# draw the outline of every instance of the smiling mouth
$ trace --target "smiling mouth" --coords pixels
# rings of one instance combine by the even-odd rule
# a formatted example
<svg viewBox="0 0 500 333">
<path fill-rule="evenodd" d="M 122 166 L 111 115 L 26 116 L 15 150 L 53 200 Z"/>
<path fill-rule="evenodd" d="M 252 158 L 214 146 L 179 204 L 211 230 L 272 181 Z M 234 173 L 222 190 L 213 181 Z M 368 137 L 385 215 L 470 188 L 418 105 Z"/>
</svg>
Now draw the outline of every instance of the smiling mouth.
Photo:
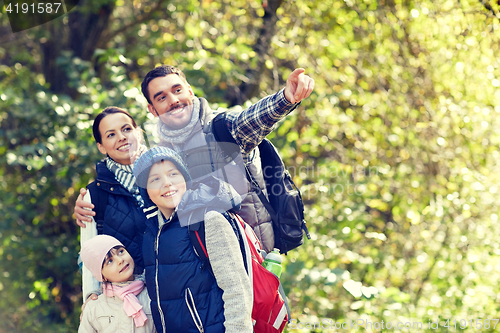
<svg viewBox="0 0 500 333">
<path fill-rule="evenodd" d="M 180 113 L 184 111 L 185 105 L 182 105 L 177 107 L 173 109 L 167 112 L 171 115 L 175 115 Z"/>
<path fill-rule="evenodd" d="M 120 270 L 120 274 L 121 273 L 128 269 L 130 265 L 128 263 Z"/>
<path fill-rule="evenodd" d="M 117 150 L 121 151 L 125 150 L 130 149 L 131 145 L 132 144 L 128 143 L 124 145 L 119 147 Z"/>
<path fill-rule="evenodd" d="M 161 197 L 165 198 L 169 198 L 174 196 L 177 192 L 177 190 L 173 190 L 175 191 L 169 191 L 161 195 Z"/>
</svg>

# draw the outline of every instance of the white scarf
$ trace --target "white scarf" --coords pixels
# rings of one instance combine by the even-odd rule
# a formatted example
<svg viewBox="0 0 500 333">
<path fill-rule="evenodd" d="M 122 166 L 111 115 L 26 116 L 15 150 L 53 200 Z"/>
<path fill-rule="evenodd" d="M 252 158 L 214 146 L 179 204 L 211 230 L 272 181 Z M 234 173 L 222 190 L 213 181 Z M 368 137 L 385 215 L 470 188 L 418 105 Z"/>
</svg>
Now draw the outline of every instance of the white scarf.
<svg viewBox="0 0 500 333">
<path fill-rule="evenodd" d="M 190 122 L 184 127 L 180 129 L 176 130 L 171 129 L 164 123 L 160 119 L 158 122 L 158 133 L 160 137 L 161 141 L 167 142 L 173 145 L 176 151 L 179 145 L 187 141 L 188 138 L 191 134 L 196 124 L 199 120 L 200 114 L 200 103 L 199 99 L 195 97 L 193 100 L 193 109 Z"/>
<path fill-rule="evenodd" d="M 115 179 L 130 193 L 134 196 L 139 203 L 141 208 L 144 206 L 144 202 L 140 194 L 137 186 L 135 177 L 133 174 L 133 165 L 126 165 L 118 163 L 112 159 L 108 156 L 106 159 L 106 165 L 109 170 L 115 175 Z M 143 145 L 140 145 L 137 153 L 137 157 L 143 154 L 147 149 L 147 147 Z"/>
</svg>

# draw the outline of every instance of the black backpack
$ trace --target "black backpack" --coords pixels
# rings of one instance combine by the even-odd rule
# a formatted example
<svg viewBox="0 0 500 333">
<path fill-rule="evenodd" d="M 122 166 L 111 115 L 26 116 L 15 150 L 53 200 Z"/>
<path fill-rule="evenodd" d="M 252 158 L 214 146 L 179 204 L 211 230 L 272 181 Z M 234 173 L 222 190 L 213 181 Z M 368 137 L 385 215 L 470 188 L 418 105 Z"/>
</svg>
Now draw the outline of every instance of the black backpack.
<svg viewBox="0 0 500 333">
<path fill-rule="evenodd" d="M 273 226 L 275 241 L 274 247 L 279 249 L 281 253 L 285 254 L 289 251 L 303 244 L 303 239 L 304 233 L 309 240 L 310 235 L 306 226 L 306 222 L 304 218 L 304 204 L 299 190 L 293 181 L 291 176 L 285 166 L 275 147 L 268 139 L 264 139 L 259 145 L 263 175 L 269 199 L 268 201 L 254 177 L 246 167 L 246 176 L 252 187 L 271 216 Z M 229 156 L 235 156 L 240 153 L 239 148 L 229 131 L 225 119 L 225 113 L 220 113 L 212 120 L 212 132 L 217 142 L 221 144 L 222 150 Z M 238 148 L 236 152 L 235 147 Z"/>
</svg>

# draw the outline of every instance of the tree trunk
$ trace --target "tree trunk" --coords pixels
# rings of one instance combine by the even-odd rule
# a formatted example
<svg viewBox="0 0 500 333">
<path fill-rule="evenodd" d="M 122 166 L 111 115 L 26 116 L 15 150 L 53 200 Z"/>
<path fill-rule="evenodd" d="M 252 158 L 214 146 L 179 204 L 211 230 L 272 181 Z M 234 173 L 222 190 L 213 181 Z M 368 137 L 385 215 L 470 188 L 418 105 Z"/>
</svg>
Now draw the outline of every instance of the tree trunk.
<svg viewBox="0 0 500 333">
<path fill-rule="evenodd" d="M 107 28 L 109 24 L 109 20 L 115 6 L 114 2 L 110 1 L 109 3 L 101 6 L 97 10 L 85 13 L 78 8 L 72 11 L 68 14 L 68 25 L 63 24 L 62 20 L 47 23 L 50 33 L 50 39 L 41 45 L 43 56 L 43 72 L 52 92 L 59 94 L 66 94 L 76 99 L 77 93 L 76 89 L 68 86 L 69 80 L 64 69 L 56 64 L 58 58 L 64 51 L 68 51 L 72 52 L 73 56 L 87 61 L 91 60 L 95 50 L 98 46 L 100 37 Z"/>
<path fill-rule="evenodd" d="M 268 0 L 263 2 L 265 3 L 265 12 L 258 39 L 252 50 L 256 53 L 257 63 L 255 70 L 250 68 L 246 70 L 247 82 L 243 82 L 237 87 L 229 87 L 226 96 L 226 100 L 229 102 L 229 106 L 240 105 L 249 99 L 256 96 L 259 91 L 259 84 L 261 80 L 261 77 L 265 69 L 265 64 L 266 56 L 269 52 L 271 41 L 276 32 L 276 25 L 278 18 L 276 12 L 283 2 L 283 0 Z"/>
</svg>

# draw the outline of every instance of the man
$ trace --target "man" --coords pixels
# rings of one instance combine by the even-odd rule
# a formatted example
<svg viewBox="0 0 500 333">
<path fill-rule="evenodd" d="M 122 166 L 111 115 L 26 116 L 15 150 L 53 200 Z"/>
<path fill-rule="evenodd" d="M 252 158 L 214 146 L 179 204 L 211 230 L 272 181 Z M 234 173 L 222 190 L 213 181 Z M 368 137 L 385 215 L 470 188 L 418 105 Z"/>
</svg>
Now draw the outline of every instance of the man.
<svg viewBox="0 0 500 333">
<path fill-rule="evenodd" d="M 154 69 L 147 74 L 141 85 L 142 91 L 148 102 L 148 109 L 158 120 L 158 133 L 160 137 L 160 144 L 170 147 L 182 154 L 194 179 L 214 171 L 212 151 L 208 146 L 207 133 L 217 138 L 217 133 L 211 133 L 211 128 L 207 126 L 218 113 L 211 110 L 206 100 L 195 96 L 182 71 L 172 66 L 163 65 Z M 314 80 L 305 74 L 303 68 L 297 68 L 289 75 L 285 88 L 273 95 L 268 96 L 243 111 L 227 111 L 221 119 L 240 148 L 246 166 L 259 184 L 261 188 L 265 188 L 260 165 L 259 151 L 254 149 L 274 128 L 276 123 L 295 109 L 300 101 L 309 96 L 314 88 Z M 274 246 L 274 236 L 270 216 L 255 192 L 250 192 L 243 201 L 240 214 L 244 220 L 252 226 L 266 251 L 271 251 Z M 81 193 L 76 203 L 75 212 L 78 225 L 84 227 L 83 221 L 90 221 L 95 212 L 90 212 L 84 208 L 92 209 L 93 205 L 83 202 Z M 206 147 L 198 153 L 200 147 Z"/>
</svg>

